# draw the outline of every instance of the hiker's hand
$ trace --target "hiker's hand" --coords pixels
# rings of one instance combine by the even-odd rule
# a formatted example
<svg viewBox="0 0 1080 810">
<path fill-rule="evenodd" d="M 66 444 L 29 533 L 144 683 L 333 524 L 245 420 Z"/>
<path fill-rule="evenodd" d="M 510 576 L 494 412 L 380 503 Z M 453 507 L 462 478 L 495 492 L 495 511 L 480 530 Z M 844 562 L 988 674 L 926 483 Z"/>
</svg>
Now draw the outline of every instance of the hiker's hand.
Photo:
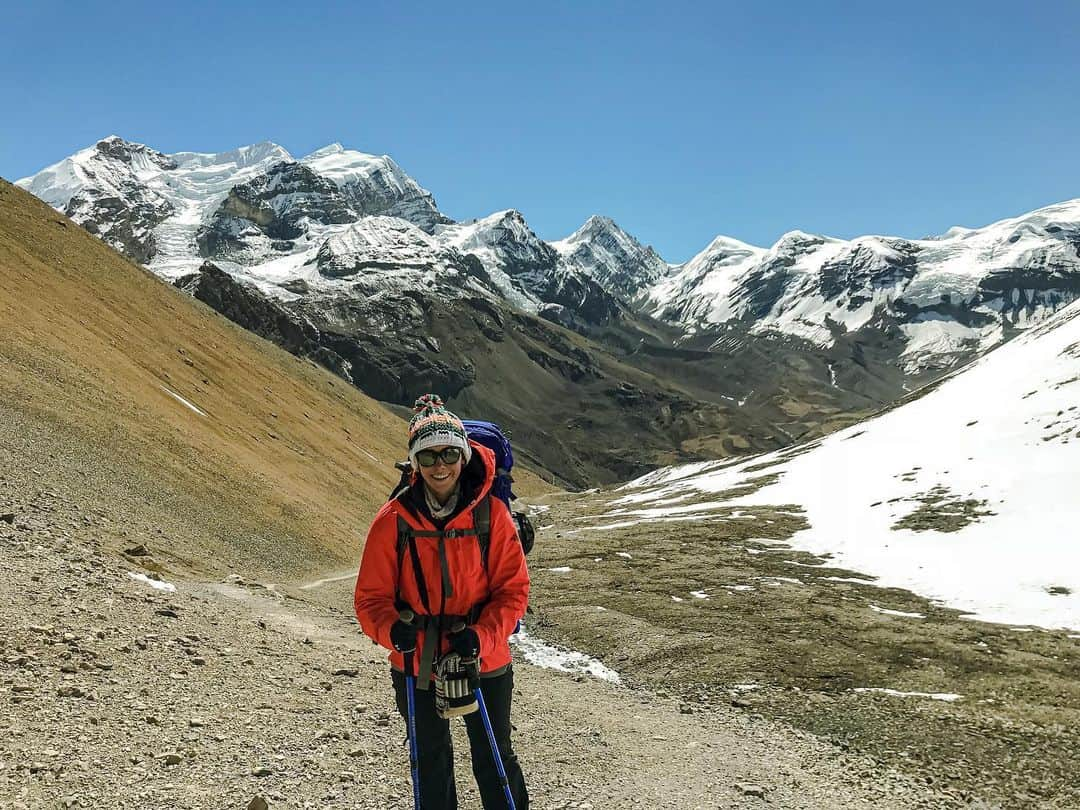
<svg viewBox="0 0 1080 810">
<path fill-rule="evenodd" d="M 416 649 L 418 630 L 417 626 L 413 624 L 404 622 L 400 618 L 391 626 L 390 635 L 391 642 L 395 650 L 402 653 L 412 652 Z"/>
<path fill-rule="evenodd" d="M 480 643 L 477 633 L 471 628 L 467 627 L 459 631 L 450 633 L 447 638 L 451 648 L 463 658 L 474 658 L 480 653 Z"/>
</svg>

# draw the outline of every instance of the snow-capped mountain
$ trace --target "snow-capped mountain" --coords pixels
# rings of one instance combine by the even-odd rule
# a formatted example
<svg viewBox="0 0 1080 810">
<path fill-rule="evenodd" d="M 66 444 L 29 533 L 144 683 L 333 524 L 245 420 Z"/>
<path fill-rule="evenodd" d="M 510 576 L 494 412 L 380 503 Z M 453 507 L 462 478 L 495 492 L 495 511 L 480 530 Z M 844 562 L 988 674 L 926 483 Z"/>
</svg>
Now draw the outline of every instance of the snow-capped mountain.
<svg viewBox="0 0 1080 810">
<path fill-rule="evenodd" d="M 626 485 L 608 517 L 621 521 L 706 517 L 720 507 L 780 505 L 805 517 L 808 527 L 793 536 L 792 545 L 819 554 L 832 554 L 830 564 L 874 575 L 882 586 L 908 589 L 991 621 L 1080 629 L 1080 546 L 1075 541 L 1076 495 L 1080 486 L 1080 302 L 1074 303 L 1005 345 L 888 412 L 815 442 L 733 464 L 716 462 L 663 469 Z"/>
<path fill-rule="evenodd" d="M 143 263 L 150 261 L 158 250 L 152 231 L 165 219 L 177 213 L 177 206 L 154 184 L 153 179 L 178 168 L 178 164 L 167 156 L 141 145 L 129 144 L 112 136 L 17 183 L 85 227 L 115 249 Z"/>
<path fill-rule="evenodd" d="M 602 273 L 611 276 L 618 272 L 613 259 L 606 266 L 583 248 L 578 255 L 568 256 L 574 249 L 559 250 L 563 243 L 550 244 L 540 239 L 529 227 L 521 213 L 515 210 L 507 210 L 468 223 L 438 226 L 435 233 L 438 239 L 480 259 L 507 300 L 528 311 L 538 312 L 551 319 L 572 327 L 580 319 L 593 324 L 604 323 L 620 314 L 619 302 L 606 288 L 598 276 Z M 618 230 L 612 222 L 611 229 Z M 598 245 L 598 251 L 606 250 Z"/>
<path fill-rule="evenodd" d="M 491 286 L 486 293 L 503 297 L 515 307 L 575 326 L 579 321 L 602 323 L 618 314 L 620 306 L 604 285 L 618 277 L 620 288 L 631 289 L 637 264 L 645 270 L 638 286 L 650 280 L 663 262 L 606 219 L 597 218 L 557 248 L 536 237 L 518 211 L 504 211 L 458 226 L 438 210 L 432 196 L 388 157 L 369 155 L 332 144 L 297 161 L 279 145 L 264 143 L 224 153 L 164 153 L 112 136 L 19 183 L 120 250 L 169 280 L 196 272 L 206 258 L 278 298 L 336 279 L 395 268 L 462 268 L 465 254 L 479 258 Z M 375 288 L 379 278 L 367 277 L 364 289 Z M 589 234 L 596 238 L 595 251 L 586 244 Z M 393 274 L 385 271 L 377 276 L 393 281 Z M 390 218 L 410 227 L 390 225 Z"/>
<path fill-rule="evenodd" d="M 335 143 L 316 151 L 301 159 L 302 163 L 319 175 L 328 179 L 337 185 L 349 205 L 361 216 L 376 215 L 401 218 L 416 225 L 428 233 L 433 233 L 436 225 L 452 221 L 439 211 L 431 194 L 406 173 L 387 155 L 375 156 L 344 148 L 341 144 Z"/>
<path fill-rule="evenodd" d="M 289 256 L 316 252 L 335 224 L 343 227 L 366 215 L 398 216 L 430 232 L 436 223 L 449 221 L 436 207 L 433 198 L 390 159 L 347 150 L 336 143 L 297 161 L 284 148 L 268 142 L 221 153 L 182 152 L 168 155 L 112 136 L 18 183 L 118 249 L 169 279 L 195 271 L 207 257 L 259 273 L 251 268 Z M 305 256 L 294 264 L 301 266 L 310 258 Z"/>
<path fill-rule="evenodd" d="M 378 392 L 407 398 L 409 368 L 426 363 L 408 331 L 445 309 L 469 313 L 432 351 L 442 365 L 428 378 L 466 387 L 473 373 L 463 366 L 473 345 L 468 328 L 497 343 L 513 331 L 517 309 L 573 329 L 637 370 L 669 384 L 696 400 L 746 411 L 768 428 L 755 441 L 783 440 L 848 423 L 852 414 L 864 414 L 999 344 L 1080 297 L 1080 201 L 1064 203 L 978 229 L 953 229 L 939 238 L 916 240 L 879 236 L 842 240 L 792 231 L 767 250 L 721 236 L 687 263 L 673 267 L 606 217 L 594 216 L 566 239 L 549 243 L 538 237 L 518 211 L 508 210 L 456 224 L 437 210 L 433 197 L 389 158 L 368 155 L 334 144 L 297 160 L 279 145 L 264 143 L 222 153 L 163 153 L 113 136 L 19 183 L 170 282 L 184 278 L 189 289 L 223 288 L 220 276 L 200 287 L 189 281 L 208 259 L 232 278 L 251 286 L 320 329 L 319 350 L 332 351 L 330 333 L 357 339 L 365 330 L 402 350 L 378 356 L 379 370 L 355 379 L 386 378 Z M 530 346 L 523 353 L 544 370 L 561 369 L 575 385 L 589 364 L 554 331 L 540 330 L 542 347 Z M 722 448 L 748 448 L 742 437 L 724 436 Z M 703 437 L 701 422 L 686 425 L 686 437 Z M 360 349 L 339 347 L 341 356 L 360 357 Z M 656 421 L 672 431 L 670 414 Z"/>
<path fill-rule="evenodd" d="M 721 237 L 649 291 L 647 309 L 656 317 L 680 324 L 688 333 L 708 333 L 736 325 L 752 333 L 774 332 L 799 337 L 824 348 L 832 345 L 839 336 L 863 329 L 897 327 L 901 331 L 900 364 L 911 373 L 935 366 L 945 368 L 983 352 L 1080 297 L 1080 201 L 1070 201 L 977 229 L 954 228 L 939 238 L 915 240 L 870 235 L 848 241 L 790 231 L 768 250 Z"/>
<path fill-rule="evenodd" d="M 650 247 L 644 246 L 636 239 L 624 231 L 611 218 L 594 215 L 578 230 L 565 239 L 550 244 L 560 255 L 563 264 L 577 269 L 578 273 L 595 281 L 603 288 L 613 292 L 626 301 L 633 302 L 640 294 L 670 272 L 670 266 Z"/>
</svg>

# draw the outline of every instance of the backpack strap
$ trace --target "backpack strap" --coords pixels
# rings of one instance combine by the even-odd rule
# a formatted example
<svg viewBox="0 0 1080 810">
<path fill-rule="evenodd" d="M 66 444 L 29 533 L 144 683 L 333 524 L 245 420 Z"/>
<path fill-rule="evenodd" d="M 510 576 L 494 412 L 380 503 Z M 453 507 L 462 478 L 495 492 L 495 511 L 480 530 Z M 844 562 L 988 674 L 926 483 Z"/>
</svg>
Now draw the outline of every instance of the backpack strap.
<svg viewBox="0 0 1080 810">
<path fill-rule="evenodd" d="M 398 514 L 397 519 L 398 536 L 397 543 L 398 573 L 397 598 L 400 603 L 400 580 L 403 560 L 407 549 L 410 555 L 414 576 L 421 601 L 426 612 L 431 613 L 427 588 L 415 542 L 416 530 L 402 517 Z"/>
<path fill-rule="evenodd" d="M 478 540 L 483 567 L 486 573 L 488 568 L 488 553 L 490 545 L 490 526 L 491 508 L 490 495 L 488 495 L 476 506 L 473 512 L 474 529 Z"/>
<path fill-rule="evenodd" d="M 418 689 L 427 691 L 441 633 L 441 615 L 437 616 L 432 614 L 427 588 L 414 537 L 419 533 L 398 514 L 397 518 L 398 536 L 397 546 L 398 566 L 398 585 L 397 600 L 400 605 L 404 604 L 400 596 L 400 579 L 403 560 L 407 549 L 409 554 L 418 592 L 426 614 L 417 617 L 424 632 L 424 644 L 420 655 L 417 682 Z"/>
</svg>

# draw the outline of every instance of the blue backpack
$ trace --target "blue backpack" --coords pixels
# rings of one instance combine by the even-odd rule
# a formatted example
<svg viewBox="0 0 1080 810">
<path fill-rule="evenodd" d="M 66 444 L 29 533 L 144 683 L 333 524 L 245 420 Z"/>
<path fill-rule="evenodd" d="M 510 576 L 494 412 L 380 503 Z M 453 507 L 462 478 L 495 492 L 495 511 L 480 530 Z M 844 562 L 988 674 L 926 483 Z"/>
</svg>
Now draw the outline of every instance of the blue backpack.
<svg viewBox="0 0 1080 810">
<path fill-rule="evenodd" d="M 512 501 L 517 499 L 511 488 L 513 481 L 511 473 L 514 461 L 510 443 L 497 424 L 490 422 L 474 420 L 462 420 L 469 438 L 493 451 L 495 458 L 496 469 L 491 494 L 504 502 L 509 509 Z"/>
</svg>

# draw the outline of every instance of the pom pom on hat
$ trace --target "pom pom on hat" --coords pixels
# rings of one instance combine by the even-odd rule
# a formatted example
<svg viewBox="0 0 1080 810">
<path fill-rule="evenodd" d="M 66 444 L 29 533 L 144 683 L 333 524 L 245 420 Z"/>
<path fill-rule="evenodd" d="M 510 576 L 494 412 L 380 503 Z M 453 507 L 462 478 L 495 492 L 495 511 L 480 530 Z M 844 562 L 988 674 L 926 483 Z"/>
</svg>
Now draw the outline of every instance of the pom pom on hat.
<svg viewBox="0 0 1080 810">
<path fill-rule="evenodd" d="M 414 469 L 418 468 L 415 456 L 416 452 L 432 447 L 451 446 L 462 448 L 464 461 L 468 464 L 472 453 L 465 428 L 461 420 L 446 408 L 440 396 L 431 392 L 420 397 L 414 403 L 414 415 L 409 423 L 409 457 Z"/>
</svg>

